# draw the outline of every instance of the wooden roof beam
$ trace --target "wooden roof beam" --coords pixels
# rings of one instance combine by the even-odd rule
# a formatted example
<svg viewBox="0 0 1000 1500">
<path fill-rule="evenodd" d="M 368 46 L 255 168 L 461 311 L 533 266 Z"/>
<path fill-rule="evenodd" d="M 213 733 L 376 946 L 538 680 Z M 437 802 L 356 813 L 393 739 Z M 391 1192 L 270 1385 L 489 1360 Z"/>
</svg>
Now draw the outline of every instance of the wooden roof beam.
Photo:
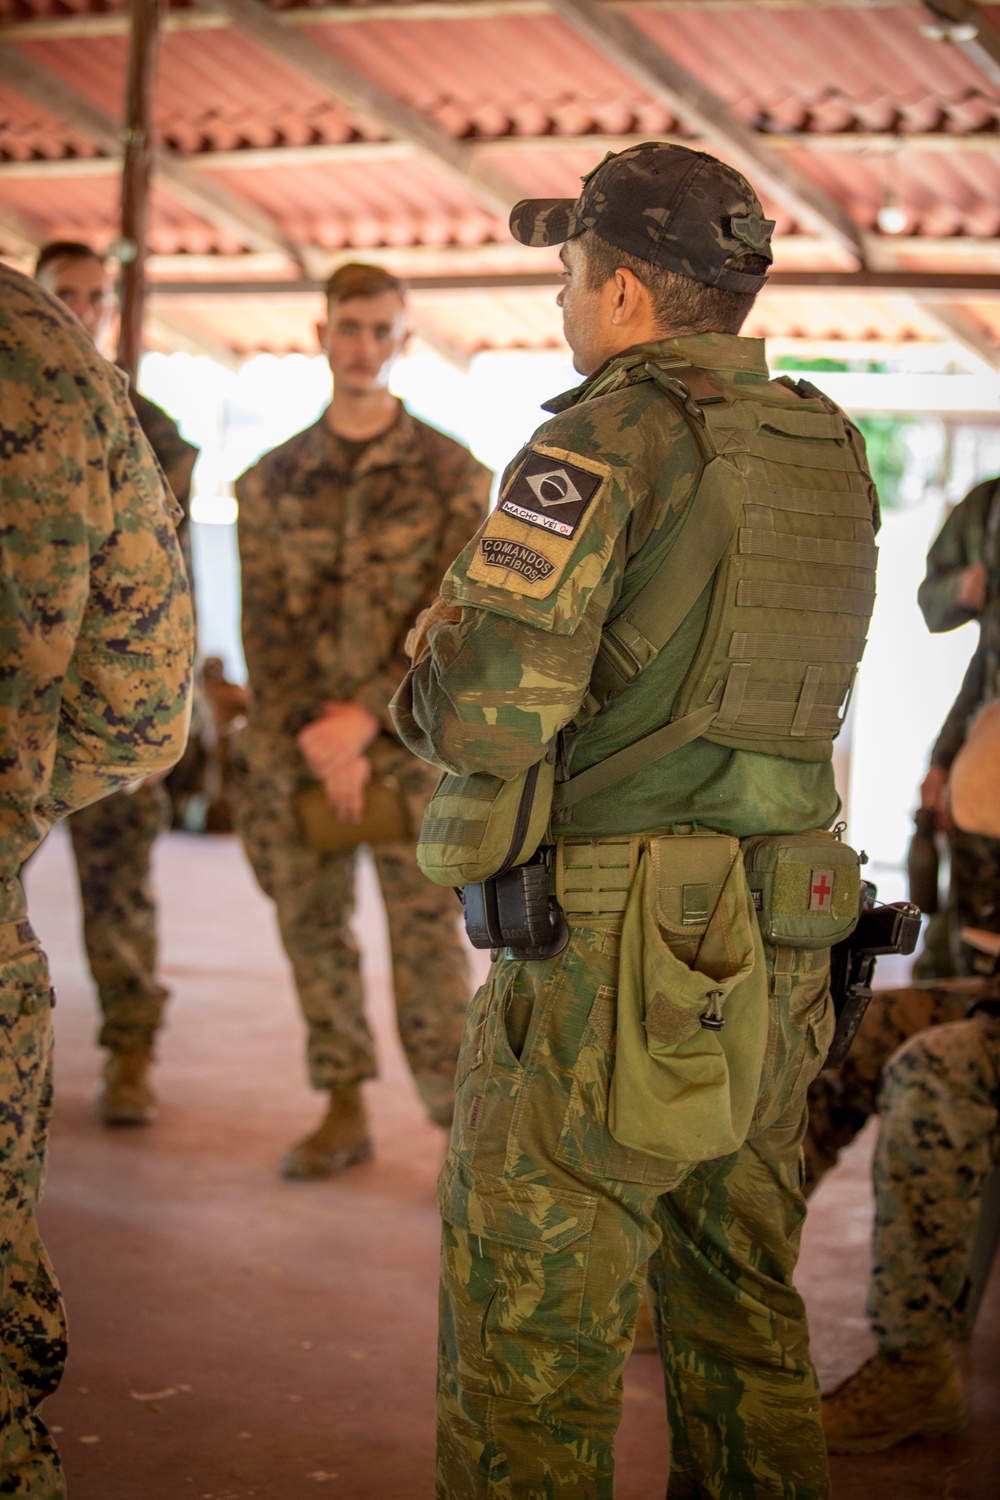
<svg viewBox="0 0 1000 1500">
<path fill-rule="evenodd" d="M 521 193 L 512 183 L 477 160 L 470 148 L 369 79 L 289 26 L 278 12 L 258 0 L 198 0 L 204 9 L 227 16 L 237 29 L 267 52 L 381 131 L 407 141 L 434 162 L 492 213 L 505 219 Z"/>
<path fill-rule="evenodd" d="M 828 154 L 904 156 L 908 151 L 950 155 L 968 153 L 1000 155 L 1000 131 L 982 131 L 965 135 L 937 132 L 911 134 L 845 131 L 828 134 L 801 132 L 755 132 L 760 145 L 769 152 L 800 150 Z M 197 172 L 233 172 L 409 160 L 417 151 L 409 141 L 395 140 L 336 142 L 292 146 L 252 147 L 182 154 L 178 159 Z M 542 155 L 588 150 L 597 158 L 609 150 L 619 151 L 646 140 L 666 140 L 697 146 L 698 139 L 649 132 L 628 134 L 591 133 L 579 136 L 505 136 L 468 142 L 476 161 L 506 155 Z M 34 158 L 0 161 L 0 178 L 26 180 L 95 178 L 115 175 L 120 169 L 119 155 L 85 157 Z"/>
<path fill-rule="evenodd" d="M 956 343 L 975 369 L 993 374 L 1000 373 L 1000 348 L 983 327 L 966 309 L 925 297 L 917 299 L 922 319 L 942 341 Z"/>
<path fill-rule="evenodd" d="M 371 5 L 355 6 L 340 4 L 288 7 L 281 12 L 282 20 L 291 25 L 350 25 L 384 21 L 473 20 L 510 16 L 539 16 L 549 11 L 547 0 L 411 0 L 403 5 L 395 0 L 376 0 Z M 608 0 L 608 9 L 663 12 L 756 10 L 771 11 L 796 11 L 821 8 L 836 10 L 916 7 L 923 0 Z M 0 36 L 13 40 L 85 39 L 128 34 L 128 13 L 110 11 L 101 13 L 34 17 L 0 23 Z M 189 8 L 169 12 L 163 29 L 170 31 L 221 29 L 231 24 L 225 16 Z"/>
<path fill-rule="evenodd" d="M 1000 87 L 1000 31 L 984 16 L 980 6 L 970 0 L 924 0 L 924 7 L 931 17 L 929 24 L 924 27 L 925 32 L 959 48 L 995 87 Z"/>
<path fill-rule="evenodd" d="M 40 247 L 42 240 L 35 226 L 16 211 L 8 207 L 0 207 L 0 240 L 4 247 L 3 253 L 9 257 L 33 257 Z"/>
<path fill-rule="evenodd" d="M 219 184 L 206 185 L 197 171 L 188 165 L 178 153 L 161 146 L 155 154 L 155 173 L 160 184 L 176 199 L 196 215 L 231 234 L 253 251 L 279 251 L 301 266 L 302 253 L 273 218 Z M 117 122 L 78 90 L 32 58 L 8 46 L 0 44 L 0 81 L 77 131 L 108 156 L 117 157 L 121 150 L 121 131 Z"/>
<path fill-rule="evenodd" d="M 817 234 L 861 264 L 864 258 L 859 232 L 842 207 L 798 171 L 792 164 L 774 158 L 761 146 L 752 129 L 743 124 L 724 101 L 707 89 L 694 75 L 670 58 L 631 21 L 593 0 L 549 0 L 556 14 L 637 82 L 640 86 L 718 149 L 769 197 L 783 206 L 805 228 Z"/>
</svg>

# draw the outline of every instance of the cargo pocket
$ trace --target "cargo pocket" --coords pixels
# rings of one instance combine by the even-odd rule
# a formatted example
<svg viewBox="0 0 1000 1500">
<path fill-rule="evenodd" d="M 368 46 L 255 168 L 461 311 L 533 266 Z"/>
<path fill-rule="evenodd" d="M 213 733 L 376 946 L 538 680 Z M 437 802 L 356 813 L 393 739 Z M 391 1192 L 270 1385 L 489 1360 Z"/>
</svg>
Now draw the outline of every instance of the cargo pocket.
<svg viewBox="0 0 1000 1500">
<path fill-rule="evenodd" d="M 471 1174 L 453 1157 L 442 1171 L 437 1194 L 444 1223 L 442 1249 L 442 1340 L 459 1386 L 470 1393 L 532 1404 L 546 1400 L 576 1373 L 579 1362 L 580 1336 L 590 1241 L 597 1205 L 597 1196 Z"/>
</svg>

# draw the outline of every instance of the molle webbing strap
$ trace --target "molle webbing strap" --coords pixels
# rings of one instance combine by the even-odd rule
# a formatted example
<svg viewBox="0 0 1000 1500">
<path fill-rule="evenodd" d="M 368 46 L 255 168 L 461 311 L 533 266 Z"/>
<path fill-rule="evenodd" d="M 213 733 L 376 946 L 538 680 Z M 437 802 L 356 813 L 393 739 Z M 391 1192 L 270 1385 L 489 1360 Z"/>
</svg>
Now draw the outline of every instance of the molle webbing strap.
<svg viewBox="0 0 1000 1500">
<path fill-rule="evenodd" d="M 799 536 L 755 527 L 741 527 L 739 534 L 739 552 L 744 555 L 755 555 L 807 562 L 828 563 L 851 567 L 874 568 L 877 557 L 877 548 L 870 543 Z"/>
<path fill-rule="evenodd" d="M 736 601 L 738 605 L 767 608 L 785 608 L 797 611 L 828 613 L 845 613 L 869 619 L 874 602 L 874 590 L 857 590 L 839 587 L 803 585 L 755 580 L 743 580 L 738 583 Z"/>
</svg>

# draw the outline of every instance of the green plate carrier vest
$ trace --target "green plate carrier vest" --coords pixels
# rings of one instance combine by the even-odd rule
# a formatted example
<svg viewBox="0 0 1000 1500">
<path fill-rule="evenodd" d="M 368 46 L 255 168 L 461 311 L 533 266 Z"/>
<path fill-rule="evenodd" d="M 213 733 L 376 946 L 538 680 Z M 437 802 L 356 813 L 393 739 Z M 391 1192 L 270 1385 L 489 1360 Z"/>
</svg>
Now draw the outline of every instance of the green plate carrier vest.
<svg viewBox="0 0 1000 1500">
<path fill-rule="evenodd" d="M 488 775 L 445 776 L 427 812 L 416 854 L 426 876 L 441 884 L 471 884 L 530 859 L 563 808 L 596 794 L 699 737 L 742 750 L 808 761 L 829 760 L 863 651 L 874 600 L 877 501 L 859 437 L 835 405 L 804 381 L 748 385 L 725 397 L 702 370 L 656 362 L 631 376 L 652 379 L 683 414 L 701 449 L 704 466 L 675 541 L 663 562 L 627 607 L 604 627 L 586 700 L 563 734 L 564 748 L 587 723 L 611 704 L 662 650 L 710 583 L 714 584 L 702 638 L 664 726 L 571 779 L 553 784 L 553 745 L 543 762 L 510 783 Z"/>
</svg>

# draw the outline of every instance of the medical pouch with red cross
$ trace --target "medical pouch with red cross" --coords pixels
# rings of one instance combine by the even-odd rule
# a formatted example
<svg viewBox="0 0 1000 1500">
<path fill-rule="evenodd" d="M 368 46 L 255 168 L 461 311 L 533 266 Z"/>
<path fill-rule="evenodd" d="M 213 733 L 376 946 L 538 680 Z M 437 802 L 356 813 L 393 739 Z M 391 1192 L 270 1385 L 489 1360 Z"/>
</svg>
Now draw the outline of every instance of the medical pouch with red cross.
<svg viewBox="0 0 1000 1500">
<path fill-rule="evenodd" d="M 759 836 L 744 839 L 741 845 L 748 884 L 765 943 L 808 948 L 830 947 L 849 935 L 858 921 L 862 857 L 836 834 L 819 830 L 795 835 Z"/>
</svg>

